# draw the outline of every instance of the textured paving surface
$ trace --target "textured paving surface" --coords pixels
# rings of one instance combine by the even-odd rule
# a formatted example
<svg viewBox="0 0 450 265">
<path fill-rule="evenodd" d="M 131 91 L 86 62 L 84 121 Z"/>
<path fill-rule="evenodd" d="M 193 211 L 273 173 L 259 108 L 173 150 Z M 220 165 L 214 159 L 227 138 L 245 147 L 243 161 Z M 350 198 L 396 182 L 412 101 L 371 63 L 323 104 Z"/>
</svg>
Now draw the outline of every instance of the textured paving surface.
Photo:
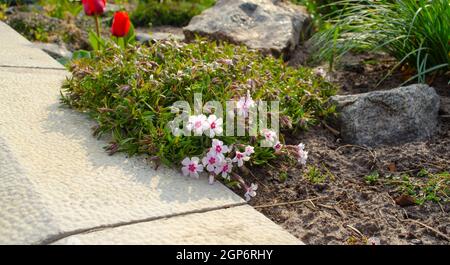
<svg viewBox="0 0 450 265">
<path fill-rule="evenodd" d="M 84 116 L 71 110 L 61 108 L 59 102 L 59 88 L 64 76 L 64 71 L 49 71 L 2 68 L 0 72 L 2 88 L 0 125 L 0 134 L 2 155 L 9 157 L 0 161 L 2 169 L 2 183 L 0 188 L 5 194 L 0 199 L 1 209 L 6 209 L 15 216 L 20 213 L 20 219 L 4 225 L 18 226 L 22 223 L 38 225 L 47 219 L 55 224 L 44 228 L 50 230 L 48 236 L 73 230 L 84 229 L 95 226 L 158 217 L 195 210 L 242 203 L 241 199 L 220 185 L 209 186 L 206 180 L 200 181 L 185 178 L 173 170 L 163 169 L 155 171 L 141 158 L 128 159 L 122 154 L 110 156 L 103 150 L 104 141 L 99 141 L 91 135 L 90 128 L 93 124 Z M 46 214 L 37 210 L 35 216 L 28 211 L 29 207 L 45 209 Z M 45 239 L 37 229 L 38 235 L 34 238 L 33 242 Z M 20 193 L 12 187 L 20 184 L 24 190 Z M 1 234 L 13 231 L 2 226 Z M 16 207 L 9 202 L 23 203 L 27 204 Z M 34 207 L 34 202 L 40 203 Z"/>
<path fill-rule="evenodd" d="M 64 67 L 44 52 L 42 51 L 8 26 L 0 21 L 0 66 L 9 66 L 32 67 L 64 69 Z"/>
<path fill-rule="evenodd" d="M 70 236 L 54 243 L 56 244 L 105 244 L 105 242 L 116 244 L 300 244 L 300 242 L 293 238 L 289 239 L 284 230 L 276 224 L 268 222 L 265 216 L 255 211 L 252 207 L 246 205 L 231 208 L 205 212 L 141 223 L 118 227 L 112 229 L 108 228 L 98 231 Z"/>
<path fill-rule="evenodd" d="M 92 137 L 90 128 L 93 124 L 86 116 L 61 106 L 59 102 L 60 85 L 68 73 L 63 70 L 37 69 L 23 68 L 19 59 L 17 66 L 0 67 L 0 243 L 11 244 L 70 243 L 71 235 L 85 243 L 156 243 L 258 243 L 254 238 L 276 243 L 299 243 L 299 241 L 250 207 L 242 206 L 243 200 L 221 184 L 209 185 L 205 179 L 195 180 L 182 177 L 177 171 L 161 167 L 156 171 L 141 157 L 128 158 L 121 153 L 109 157 L 103 149 L 107 142 Z M 21 53 L 21 49 L 14 51 L 2 40 L 0 50 Z M 30 58 L 38 58 L 42 52 L 30 47 Z M 0 21 L 0 37 L 10 33 Z M 42 65 L 49 67 L 47 56 L 42 56 Z M 5 60 L 0 54 L 0 65 L 6 65 Z M 10 39 L 22 38 L 11 33 Z M 98 232 L 84 234 L 94 229 Z M 264 234 L 256 238 L 255 233 Z M 221 210 L 231 206 L 236 208 Z M 209 229 L 207 223 L 213 223 Z M 234 235 L 237 229 L 239 236 Z"/>
</svg>

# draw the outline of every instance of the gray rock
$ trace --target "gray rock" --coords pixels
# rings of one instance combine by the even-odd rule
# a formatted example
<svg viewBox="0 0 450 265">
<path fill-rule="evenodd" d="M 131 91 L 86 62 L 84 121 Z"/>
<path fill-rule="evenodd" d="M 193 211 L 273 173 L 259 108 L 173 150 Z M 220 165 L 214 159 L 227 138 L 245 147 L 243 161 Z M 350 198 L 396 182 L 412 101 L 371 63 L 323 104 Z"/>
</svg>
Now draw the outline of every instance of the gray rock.
<svg viewBox="0 0 450 265">
<path fill-rule="evenodd" d="M 396 144 L 400 143 L 427 139 L 434 135 L 437 130 L 438 118 L 438 112 L 440 103 L 440 99 L 433 88 L 426 85 L 417 84 L 385 91 L 378 91 L 354 95 L 338 96 L 332 97 L 332 101 L 337 104 L 342 139 L 346 142 L 360 145 L 373 146 L 384 144 Z"/>
<path fill-rule="evenodd" d="M 14 13 L 16 9 L 16 8 L 15 6 L 11 6 L 7 8 L 5 12 L 6 15 L 10 15 Z"/>
<path fill-rule="evenodd" d="M 450 115 L 450 97 L 441 97 L 441 101 L 440 110 L 444 115 Z"/>
<path fill-rule="evenodd" d="M 105 12 L 116 12 L 121 10 L 121 6 L 116 4 L 109 3 L 106 5 Z"/>
<path fill-rule="evenodd" d="M 184 35 L 179 35 L 170 33 L 162 32 L 155 32 L 151 34 L 141 32 L 137 32 L 136 35 L 136 39 L 138 42 L 145 43 L 151 43 L 156 41 L 174 39 L 174 40 L 183 41 L 184 39 Z"/>
<path fill-rule="evenodd" d="M 307 38 L 310 34 L 310 30 L 311 18 L 304 7 L 292 4 L 288 2 L 277 0 L 218 0 L 213 7 L 204 11 L 199 15 L 193 18 L 188 26 L 184 28 L 184 33 L 187 41 L 194 39 L 195 35 L 206 36 L 212 39 L 219 40 L 224 40 L 234 43 L 243 44 L 253 49 L 258 49 L 265 53 L 270 53 L 278 57 L 282 56 L 287 60 L 295 48 L 300 41 Z"/>
<path fill-rule="evenodd" d="M 72 57 L 72 53 L 63 45 L 59 45 L 55 43 L 48 43 L 36 42 L 33 44 L 51 56 L 55 59 L 66 58 L 70 58 Z"/>
</svg>

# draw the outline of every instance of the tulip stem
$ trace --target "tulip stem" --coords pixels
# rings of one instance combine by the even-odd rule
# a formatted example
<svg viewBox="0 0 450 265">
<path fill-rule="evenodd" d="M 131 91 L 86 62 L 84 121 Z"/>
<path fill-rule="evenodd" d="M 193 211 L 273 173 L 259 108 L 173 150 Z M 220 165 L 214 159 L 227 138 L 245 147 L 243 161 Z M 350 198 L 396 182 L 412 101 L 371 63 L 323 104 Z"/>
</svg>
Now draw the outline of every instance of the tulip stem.
<svg viewBox="0 0 450 265">
<path fill-rule="evenodd" d="M 95 20 L 96 34 L 97 32 L 98 37 L 101 37 L 100 32 L 100 25 L 99 18 L 96 14 L 96 16 L 94 16 Z"/>
</svg>

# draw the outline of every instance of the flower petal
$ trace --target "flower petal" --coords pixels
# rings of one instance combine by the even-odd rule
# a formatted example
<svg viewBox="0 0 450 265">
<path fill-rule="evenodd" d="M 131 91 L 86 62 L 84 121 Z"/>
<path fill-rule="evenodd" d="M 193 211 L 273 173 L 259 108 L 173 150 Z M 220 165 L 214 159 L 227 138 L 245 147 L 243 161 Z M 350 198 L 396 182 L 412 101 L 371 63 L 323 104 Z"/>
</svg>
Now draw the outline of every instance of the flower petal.
<svg viewBox="0 0 450 265">
<path fill-rule="evenodd" d="M 181 163 L 183 163 L 181 164 L 186 166 L 190 164 L 191 162 L 191 160 L 187 157 L 184 159 L 183 159 Z"/>
</svg>

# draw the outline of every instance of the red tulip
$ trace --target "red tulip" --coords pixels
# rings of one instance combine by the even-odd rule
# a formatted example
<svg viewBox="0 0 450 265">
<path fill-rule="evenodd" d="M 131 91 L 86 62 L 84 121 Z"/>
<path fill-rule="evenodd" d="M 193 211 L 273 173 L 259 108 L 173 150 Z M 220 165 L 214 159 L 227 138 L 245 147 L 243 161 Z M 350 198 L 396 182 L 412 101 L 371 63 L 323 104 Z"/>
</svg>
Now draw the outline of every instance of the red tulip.
<svg viewBox="0 0 450 265">
<path fill-rule="evenodd" d="M 114 16 L 111 29 L 112 35 L 118 37 L 123 37 L 127 35 L 130 29 L 131 25 L 131 23 L 128 15 L 127 12 L 119 11 L 114 14 Z"/>
<path fill-rule="evenodd" d="M 82 0 L 82 4 L 83 4 L 86 15 L 91 16 L 95 16 L 103 14 L 105 11 L 106 4 L 106 0 Z"/>
</svg>

